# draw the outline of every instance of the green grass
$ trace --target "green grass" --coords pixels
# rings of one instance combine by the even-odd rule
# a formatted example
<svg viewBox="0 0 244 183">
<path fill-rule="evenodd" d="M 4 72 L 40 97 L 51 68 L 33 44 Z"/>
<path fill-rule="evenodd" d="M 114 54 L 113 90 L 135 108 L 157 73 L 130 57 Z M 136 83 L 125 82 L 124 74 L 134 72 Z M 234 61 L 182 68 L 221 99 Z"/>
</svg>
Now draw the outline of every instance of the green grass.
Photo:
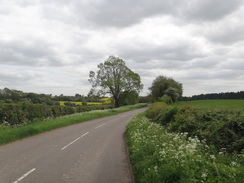
<svg viewBox="0 0 244 183">
<path fill-rule="evenodd" d="M 200 141 L 197 137 L 193 138 L 187 136 L 187 133 L 168 133 L 164 127 L 158 124 L 150 122 L 145 116 L 145 112 L 133 118 L 127 127 L 126 134 L 127 140 L 133 172 L 137 183 L 196 183 L 200 182 L 209 183 L 227 183 L 231 182 L 235 183 L 244 182 L 244 167 L 243 154 L 237 155 L 236 154 L 230 155 L 223 152 L 218 153 L 212 150 L 204 141 Z"/>
<path fill-rule="evenodd" d="M 198 108 L 216 109 L 225 110 L 229 110 L 244 109 L 244 100 L 196 100 L 192 101 L 181 101 L 177 103 L 171 105 L 181 107 L 183 106 L 188 105 Z"/>
<path fill-rule="evenodd" d="M 24 138 L 30 136 L 44 132 L 69 125 L 86 121 L 103 117 L 113 115 L 132 110 L 146 106 L 145 104 L 136 104 L 138 105 L 134 105 L 122 107 L 114 109 L 106 110 L 98 110 L 87 112 L 82 113 L 78 113 L 57 118 L 42 120 L 37 121 L 33 123 L 19 126 L 0 126 L 0 145 L 4 144 Z"/>
</svg>

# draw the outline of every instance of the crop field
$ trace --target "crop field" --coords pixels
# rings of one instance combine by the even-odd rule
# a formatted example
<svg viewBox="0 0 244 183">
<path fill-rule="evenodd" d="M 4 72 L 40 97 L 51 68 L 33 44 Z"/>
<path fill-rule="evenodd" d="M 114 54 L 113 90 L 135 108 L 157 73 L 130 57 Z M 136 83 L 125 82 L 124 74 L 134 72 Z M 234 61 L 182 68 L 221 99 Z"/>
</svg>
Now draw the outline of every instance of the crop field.
<svg viewBox="0 0 244 183">
<path fill-rule="evenodd" d="M 111 98 L 103 98 L 102 97 L 101 102 L 87 102 L 87 105 L 96 105 L 111 104 L 113 102 Z M 82 105 L 84 104 L 81 102 L 70 102 L 71 104 Z M 60 105 L 63 106 L 64 106 L 66 101 L 59 101 Z"/>
<path fill-rule="evenodd" d="M 192 101 L 181 101 L 177 103 L 173 104 L 173 106 L 176 106 L 181 107 L 187 105 L 192 106 L 196 108 L 216 109 L 227 110 L 233 110 L 238 109 L 236 110 L 243 109 L 244 111 L 244 100 L 196 100 Z"/>
</svg>

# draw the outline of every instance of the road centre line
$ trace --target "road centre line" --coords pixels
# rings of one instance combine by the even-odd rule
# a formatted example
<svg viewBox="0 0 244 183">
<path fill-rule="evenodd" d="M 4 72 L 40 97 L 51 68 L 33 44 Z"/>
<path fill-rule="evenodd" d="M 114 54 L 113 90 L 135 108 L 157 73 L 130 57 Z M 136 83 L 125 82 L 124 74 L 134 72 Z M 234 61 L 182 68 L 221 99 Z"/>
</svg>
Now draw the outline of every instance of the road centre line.
<svg viewBox="0 0 244 183">
<path fill-rule="evenodd" d="M 23 175 L 15 181 L 12 183 L 18 183 L 22 180 L 29 175 L 34 171 L 37 169 L 35 168 L 33 168 L 33 169 L 29 171 Z"/>
<path fill-rule="evenodd" d="M 105 125 L 107 123 L 104 123 L 100 125 L 96 127 L 94 128 L 97 129 Z"/>
<path fill-rule="evenodd" d="M 90 132 L 86 132 L 86 133 L 76 139 L 68 144 L 62 148 L 60 149 L 63 150 L 74 143 L 75 142 L 77 141 L 89 133 Z"/>
</svg>

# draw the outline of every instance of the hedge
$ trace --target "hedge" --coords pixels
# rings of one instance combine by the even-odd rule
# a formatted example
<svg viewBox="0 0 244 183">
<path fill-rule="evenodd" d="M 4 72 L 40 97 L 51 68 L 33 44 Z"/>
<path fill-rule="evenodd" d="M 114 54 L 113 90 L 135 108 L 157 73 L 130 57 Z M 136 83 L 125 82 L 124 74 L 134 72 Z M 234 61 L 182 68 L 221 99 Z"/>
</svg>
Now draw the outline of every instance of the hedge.
<svg viewBox="0 0 244 183">
<path fill-rule="evenodd" d="M 0 125 L 20 125 L 34 122 L 35 120 L 42 119 L 57 117 L 70 114 L 77 113 L 94 110 L 97 109 L 104 109 L 108 107 L 106 106 L 59 106 L 53 105 L 53 106 L 45 104 L 20 103 L 18 104 L 1 104 L 0 107 Z"/>
</svg>

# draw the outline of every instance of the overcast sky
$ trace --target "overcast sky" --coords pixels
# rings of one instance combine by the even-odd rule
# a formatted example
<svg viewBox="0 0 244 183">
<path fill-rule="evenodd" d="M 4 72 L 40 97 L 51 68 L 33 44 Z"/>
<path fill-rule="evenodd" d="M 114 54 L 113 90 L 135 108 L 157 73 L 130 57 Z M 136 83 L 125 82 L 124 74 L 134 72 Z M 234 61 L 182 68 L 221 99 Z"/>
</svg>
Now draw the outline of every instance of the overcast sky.
<svg viewBox="0 0 244 183">
<path fill-rule="evenodd" d="M 24 91 L 57 95 L 73 95 L 78 93 L 86 96 L 92 85 L 88 81 L 90 70 L 97 71 L 97 65 L 105 60 L 111 55 L 117 56 L 123 59 L 128 67 L 140 75 L 144 88 L 140 95 L 147 95 L 153 80 L 160 75 L 170 77 L 183 84 L 183 96 L 190 96 L 205 93 L 227 92 L 232 91 L 244 91 L 244 0 L 238 0 L 0 0 L 0 89 L 5 87 Z"/>
</svg>

